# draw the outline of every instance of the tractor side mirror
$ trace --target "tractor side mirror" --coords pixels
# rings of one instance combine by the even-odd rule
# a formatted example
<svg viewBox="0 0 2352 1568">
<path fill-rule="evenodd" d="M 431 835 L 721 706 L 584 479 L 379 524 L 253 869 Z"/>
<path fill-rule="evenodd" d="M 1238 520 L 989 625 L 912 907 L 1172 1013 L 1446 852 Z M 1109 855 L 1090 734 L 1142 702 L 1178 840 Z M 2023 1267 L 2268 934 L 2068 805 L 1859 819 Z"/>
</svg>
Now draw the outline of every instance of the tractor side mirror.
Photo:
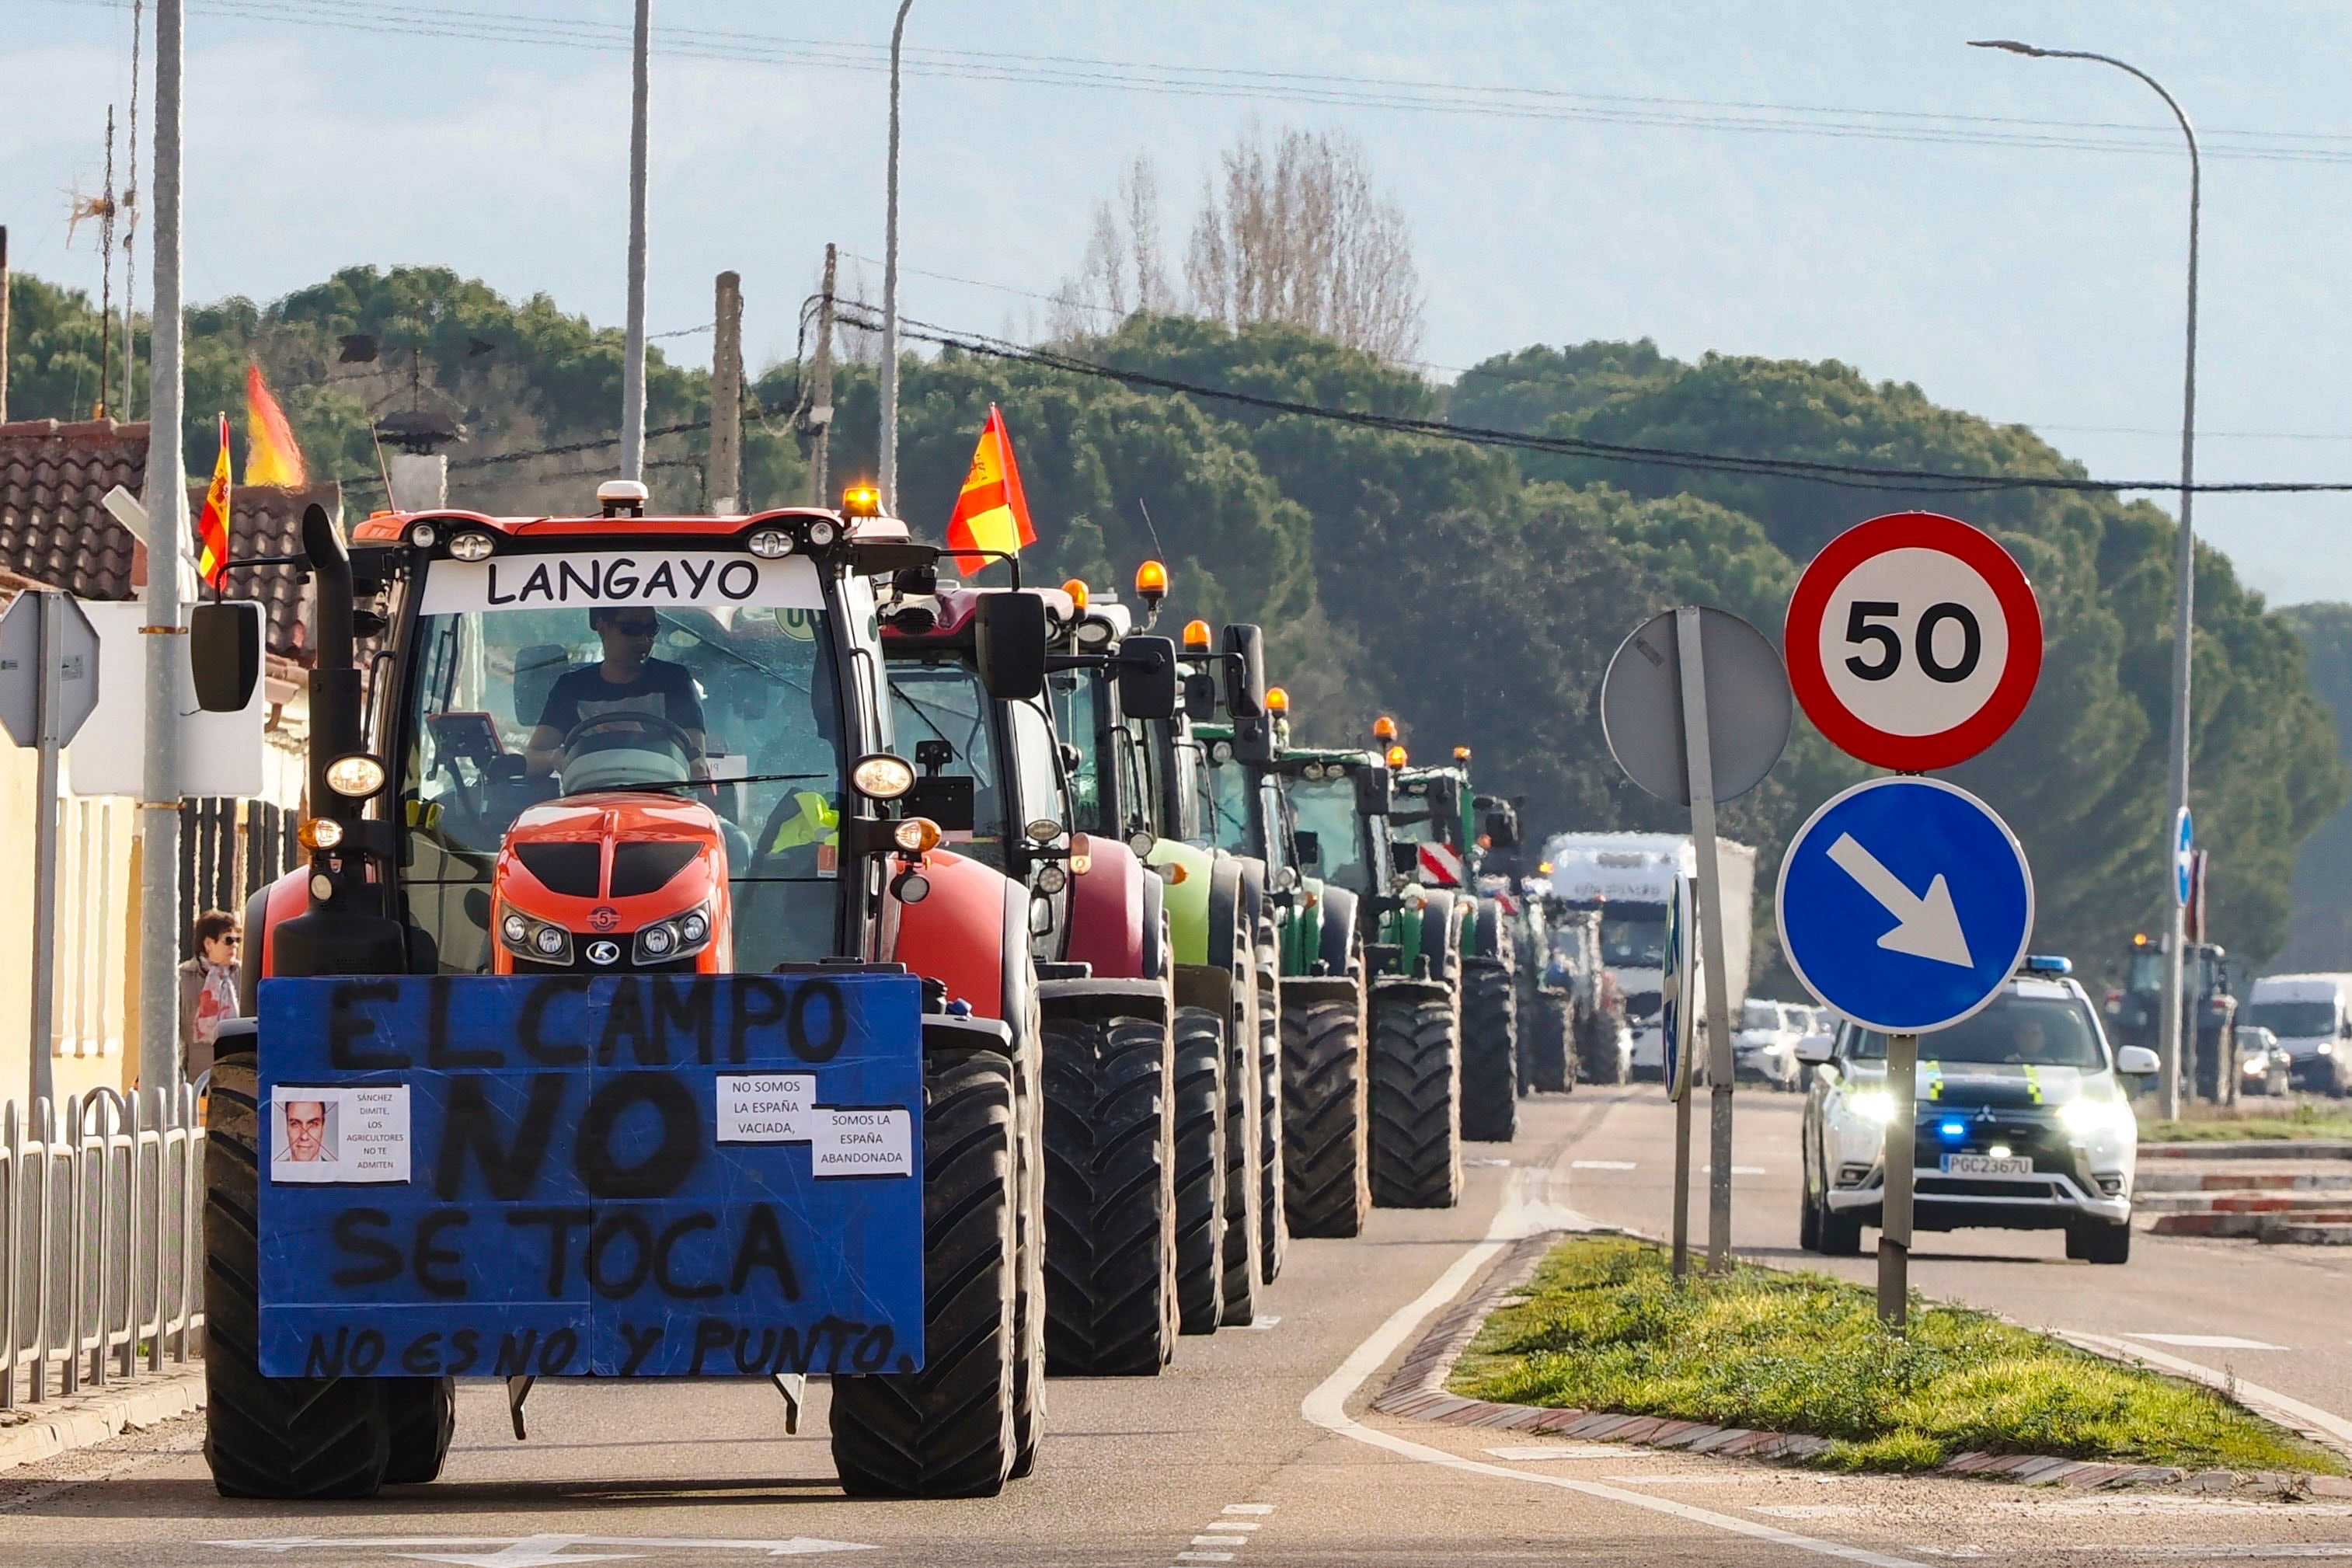
<svg viewBox="0 0 2352 1568">
<path fill-rule="evenodd" d="M 1520 846 L 1517 814 L 1508 803 L 1496 803 L 1485 814 L 1484 835 L 1490 847 L 1496 849 L 1513 849 Z"/>
<path fill-rule="evenodd" d="M 1299 865 L 1308 867 L 1320 866 L 1319 835 L 1312 830 L 1299 829 L 1293 832 L 1292 838 L 1294 858 Z"/>
<path fill-rule="evenodd" d="M 1217 718 L 1218 688 L 1215 677 L 1204 671 L 1197 671 L 1184 678 L 1182 689 L 1182 706 L 1185 716 L 1195 722 L 1211 722 Z"/>
<path fill-rule="evenodd" d="M 987 593 L 977 596 L 974 614 L 975 658 L 982 682 L 991 697 L 999 700 L 1026 700 L 1042 695 L 1045 680 L 1049 630 L 1045 604 L 1041 595 L 1028 592 Z"/>
<path fill-rule="evenodd" d="M 257 604 L 215 602 L 196 605 L 190 612 L 190 659 L 199 708 L 207 712 L 238 712 L 247 706 L 259 679 L 262 660 L 261 609 Z"/>
<path fill-rule="evenodd" d="M 1391 809 L 1391 772 L 1383 763 L 1358 766 L 1353 772 L 1358 816 L 1367 817 L 1388 817 Z"/>
<path fill-rule="evenodd" d="M 1255 719 L 1265 715 L 1267 687 L 1261 627 L 1249 624 L 1229 624 L 1223 628 L 1225 661 L 1224 667 L 1227 709 L 1237 719 Z"/>
<path fill-rule="evenodd" d="M 1138 635 L 1124 638 L 1116 659 L 1120 709 L 1127 717 L 1149 721 L 1164 721 L 1175 716 L 1178 700 L 1177 654 L 1173 640 L 1163 637 Z"/>
</svg>

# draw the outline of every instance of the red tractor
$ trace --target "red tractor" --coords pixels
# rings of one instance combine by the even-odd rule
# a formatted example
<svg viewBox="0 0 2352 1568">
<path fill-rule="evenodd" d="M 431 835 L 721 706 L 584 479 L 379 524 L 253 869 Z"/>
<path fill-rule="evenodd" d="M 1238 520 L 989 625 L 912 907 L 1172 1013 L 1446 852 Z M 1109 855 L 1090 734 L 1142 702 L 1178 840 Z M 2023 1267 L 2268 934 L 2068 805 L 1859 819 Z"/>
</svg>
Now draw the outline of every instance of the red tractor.
<svg viewBox="0 0 2352 1568">
<path fill-rule="evenodd" d="M 447 1453 L 456 1363 L 414 1354 L 293 1367 L 268 1337 L 289 1299 L 283 1271 L 330 1266 L 339 1222 L 315 1265 L 271 1234 L 318 1179 L 272 1148 L 274 1066 L 316 1043 L 272 1032 L 300 977 L 379 977 L 377 990 L 430 996 L 427 1039 L 398 1042 L 420 1064 L 512 1050 L 513 1040 L 467 1039 L 468 998 L 521 993 L 563 1004 L 643 985 L 670 1017 L 708 1017 L 747 990 L 816 999 L 835 976 L 908 997 L 903 1031 L 920 1212 L 902 1233 L 919 1253 L 921 1355 L 891 1360 L 838 1349 L 812 1368 L 831 1373 L 832 1447 L 844 1487 L 856 1495 L 984 1496 L 1034 1464 L 1044 1416 L 1045 1217 L 1037 884 L 1050 847 L 1064 874 L 1084 843 L 942 844 L 939 826 L 906 807 L 918 770 L 896 754 L 876 583 L 938 555 L 867 504 L 730 517 L 646 515 L 646 489 L 632 482 L 599 489 L 600 513 L 499 519 L 467 511 L 375 515 L 347 540 L 313 507 L 303 524 L 303 560 L 315 592 L 306 861 L 247 910 L 246 1023 L 224 1029 L 206 1162 L 207 1458 L 224 1495 L 293 1499 L 371 1496 L 381 1485 L 433 1479 Z M 734 1288 L 761 1264 L 786 1282 L 793 1311 L 856 1315 L 856 1182 L 809 1183 L 785 1216 L 801 1272 L 774 1247 L 737 1255 Z M 1013 704 L 1044 689 L 1049 626 L 1043 599 L 1020 593 L 983 596 L 958 622 L 967 666 L 979 689 Z M 650 1275 L 678 1296 L 717 1295 L 679 1265 L 699 1240 L 692 1220 L 653 1234 L 620 1203 L 582 1235 L 595 1310 Z M 201 606 L 191 637 L 200 701 L 241 707 L 259 666 L 258 620 L 246 605 Z M 1128 877 L 1115 915 L 1069 949 L 1081 959 L 1107 944 L 1141 974 L 1149 879 Z M 535 1236 L 498 1224 L 488 1197 L 430 1222 L 448 1247 L 466 1236 Z M 796 1410 L 807 1354 L 766 1362 Z M 521 1360 L 504 1369 L 518 1436 L 530 1382 Z M 515 1149 L 476 1129 L 488 1175 Z M 420 1229 L 415 1276 L 446 1294 Z M 720 1352 L 698 1343 L 676 1374 L 707 1374 Z M 436 1156 L 422 1109 L 415 1161 Z M 840 1048 L 843 1015 L 808 1057 Z M 441 1302 L 435 1310 L 495 1312 L 498 1303 Z"/>
</svg>

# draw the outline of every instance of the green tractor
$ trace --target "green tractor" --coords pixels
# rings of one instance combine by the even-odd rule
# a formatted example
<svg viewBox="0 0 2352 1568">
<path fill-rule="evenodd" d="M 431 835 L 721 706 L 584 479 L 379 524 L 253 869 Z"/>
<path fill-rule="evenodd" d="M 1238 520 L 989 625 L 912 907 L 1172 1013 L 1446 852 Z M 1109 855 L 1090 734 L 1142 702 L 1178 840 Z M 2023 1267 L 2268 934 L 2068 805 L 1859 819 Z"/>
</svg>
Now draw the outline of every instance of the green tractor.
<svg viewBox="0 0 2352 1568">
<path fill-rule="evenodd" d="M 1119 650 L 1152 623 L 1168 586 L 1164 567 L 1148 561 L 1136 574 L 1144 621 L 1115 596 L 1074 581 L 1065 587 L 1080 607 L 1054 647 L 1047 695 L 1066 756 L 1079 831 L 1128 845 L 1159 874 L 1174 965 L 1176 1152 L 1180 1320 L 1188 1333 L 1248 1324 L 1255 1315 L 1257 1289 L 1278 1276 L 1289 1236 L 1283 1214 L 1276 991 L 1265 866 L 1208 842 L 1199 825 L 1198 753 L 1182 712 L 1147 718 L 1128 710 L 1117 676 Z M 1222 698 L 1229 707 L 1263 710 L 1264 664 L 1254 640 L 1213 660 L 1189 647 L 1191 680 L 1209 679 L 1212 663 L 1223 666 Z"/>
<path fill-rule="evenodd" d="M 1338 941 L 1333 896 L 1346 894 L 1365 984 L 1364 1014 L 1370 1047 L 1364 1069 L 1363 1160 L 1371 1202 L 1379 1207 L 1446 1207 L 1458 1202 L 1461 1188 L 1460 1034 L 1462 962 L 1472 931 L 1473 900 L 1454 889 L 1423 886 L 1396 874 L 1391 765 L 1377 752 L 1291 747 L 1275 725 L 1238 721 L 1228 730 L 1196 729 L 1207 742 L 1212 772 L 1237 763 L 1241 776 L 1214 785 L 1220 794 L 1240 791 L 1263 843 L 1286 840 L 1302 890 L 1319 883 L 1322 921 L 1285 936 L 1285 966 L 1318 963 L 1330 973 Z M 1287 1157 L 1297 1165 L 1304 1139 L 1291 1139 Z"/>
<path fill-rule="evenodd" d="M 1390 823 L 1400 879 L 1447 891 L 1471 904 L 1463 926 L 1460 968 L 1460 1117 L 1462 1136 L 1469 1141 L 1507 1142 L 1516 1136 L 1520 1041 L 1518 918 L 1515 906 L 1479 888 L 1486 851 L 1516 848 L 1518 840 L 1517 809 L 1507 800 L 1475 795 L 1469 776 L 1470 748 L 1457 745 L 1450 766 L 1397 766 Z M 1389 760 L 1399 763 L 1402 748 L 1394 747 Z"/>
</svg>

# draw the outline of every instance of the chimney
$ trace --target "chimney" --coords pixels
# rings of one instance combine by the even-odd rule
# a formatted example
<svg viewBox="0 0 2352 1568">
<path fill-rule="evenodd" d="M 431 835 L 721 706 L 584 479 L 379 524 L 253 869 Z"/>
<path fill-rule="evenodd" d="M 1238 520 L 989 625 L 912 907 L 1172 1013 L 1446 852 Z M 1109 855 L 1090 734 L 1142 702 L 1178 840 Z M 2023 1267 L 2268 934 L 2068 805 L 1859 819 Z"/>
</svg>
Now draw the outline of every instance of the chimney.
<svg viewBox="0 0 2352 1568">
<path fill-rule="evenodd" d="M 381 441 L 395 449 L 386 458 L 386 480 L 392 510 L 404 512 L 438 511 L 447 506 L 447 457 L 438 448 L 465 436 L 464 428 L 444 416 L 415 410 L 389 413 L 376 422 L 376 434 Z"/>
</svg>

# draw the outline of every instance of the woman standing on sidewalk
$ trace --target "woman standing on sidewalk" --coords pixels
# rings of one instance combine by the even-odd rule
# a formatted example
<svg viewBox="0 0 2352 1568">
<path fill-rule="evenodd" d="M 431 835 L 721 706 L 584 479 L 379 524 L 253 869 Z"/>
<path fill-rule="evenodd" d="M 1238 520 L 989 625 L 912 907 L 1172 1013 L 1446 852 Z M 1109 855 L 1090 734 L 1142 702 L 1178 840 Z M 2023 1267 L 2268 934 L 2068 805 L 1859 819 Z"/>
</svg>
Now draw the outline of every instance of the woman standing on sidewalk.
<svg viewBox="0 0 2352 1568">
<path fill-rule="evenodd" d="M 183 1072 L 186 1081 L 194 1082 L 213 1068 L 215 1037 L 221 1022 L 239 1016 L 237 981 L 240 938 L 236 917 L 214 909 L 198 916 L 194 931 L 197 954 L 179 964 L 180 997 L 179 1012 Z"/>
</svg>

